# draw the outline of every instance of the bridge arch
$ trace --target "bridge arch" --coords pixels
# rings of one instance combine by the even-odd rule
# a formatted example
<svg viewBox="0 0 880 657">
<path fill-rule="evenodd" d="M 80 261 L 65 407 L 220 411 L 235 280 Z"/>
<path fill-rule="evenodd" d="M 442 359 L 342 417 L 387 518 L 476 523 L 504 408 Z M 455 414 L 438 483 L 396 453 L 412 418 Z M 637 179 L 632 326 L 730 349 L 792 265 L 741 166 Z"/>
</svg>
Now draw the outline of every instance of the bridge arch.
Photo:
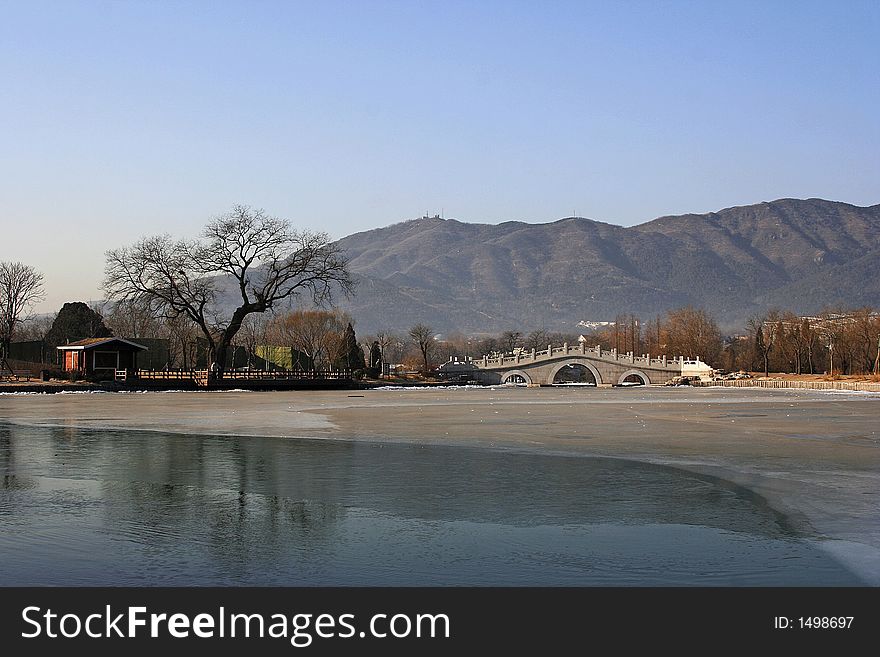
<svg viewBox="0 0 880 657">
<path fill-rule="evenodd" d="M 512 377 L 521 377 L 527 384 L 532 385 L 532 380 L 530 376 L 525 372 L 521 370 L 511 370 L 503 374 L 501 380 L 501 384 L 505 384 L 511 382 Z"/>
<path fill-rule="evenodd" d="M 625 372 L 620 376 L 618 380 L 618 384 L 624 383 L 628 377 L 635 376 L 641 380 L 643 385 L 650 385 L 651 381 L 645 373 L 640 370 L 634 369 L 630 369 Z"/>
<path fill-rule="evenodd" d="M 571 365 L 577 365 L 582 366 L 591 372 L 595 380 L 597 386 L 602 385 L 602 379 L 597 369 L 586 359 L 571 358 L 562 361 L 555 365 L 550 372 L 547 380 L 547 384 L 551 385 L 554 383 L 556 376 L 562 369 Z"/>
</svg>

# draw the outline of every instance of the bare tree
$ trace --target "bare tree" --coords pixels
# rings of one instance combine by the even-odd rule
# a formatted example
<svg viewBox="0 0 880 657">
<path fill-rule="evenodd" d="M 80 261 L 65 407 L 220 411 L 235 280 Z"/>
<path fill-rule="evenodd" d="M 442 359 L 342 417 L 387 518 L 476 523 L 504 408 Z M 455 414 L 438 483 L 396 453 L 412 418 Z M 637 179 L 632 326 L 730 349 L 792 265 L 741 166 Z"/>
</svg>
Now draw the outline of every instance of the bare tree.
<svg viewBox="0 0 880 657">
<path fill-rule="evenodd" d="M 670 354 L 702 358 L 705 362 L 712 363 L 717 362 L 723 343 L 722 337 L 715 321 L 705 310 L 686 307 L 670 311 L 666 315 L 664 326 L 666 346 Z"/>
<path fill-rule="evenodd" d="M 497 338 L 493 336 L 489 336 L 489 337 L 478 340 L 475 345 L 474 350 L 475 355 L 480 356 L 492 354 L 499 349 L 499 343 Z"/>
<path fill-rule="evenodd" d="M 880 373 L 880 336 L 878 336 L 877 351 L 874 363 L 872 370 L 872 374 L 876 375 Z"/>
<path fill-rule="evenodd" d="M 661 354 L 666 353 L 666 344 L 662 338 L 663 325 L 660 316 L 656 316 L 655 320 L 650 320 L 646 323 L 645 330 L 645 350 L 650 354 Z"/>
<path fill-rule="evenodd" d="M 31 266 L 18 262 L 0 262 L 0 357 L 4 358 L 8 356 L 10 343 L 19 324 L 26 319 L 26 313 L 38 302 L 44 299 L 43 283 L 43 275 Z"/>
<path fill-rule="evenodd" d="M 521 332 L 517 331 L 504 331 L 500 336 L 499 341 L 503 346 L 503 348 L 506 353 L 513 352 L 516 347 L 522 346 L 523 336 Z"/>
<path fill-rule="evenodd" d="M 542 329 L 538 329 L 529 333 L 525 340 L 525 346 L 527 349 L 536 350 L 546 349 L 549 343 L 550 338 L 548 333 Z"/>
<path fill-rule="evenodd" d="M 880 338 L 880 319 L 869 306 L 854 311 L 853 316 L 853 342 L 857 346 L 858 356 L 857 370 L 865 373 L 873 371 L 875 364 L 875 349 Z"/>
<path fill-rule="evenodd" d="M 623 329 L 623 342 L 626 343 L 626 319 L 625 315 L 617 315 L 613 324 L 613 347 L 617 352 L 621 352 L 621 329 Z"/>
<path fill-rule="evenodd" d="M 174 240 L 168 235 L 145 238 L 131 246 L 108 251 L 103 288 L 111 299 L 143 301 L 165 317 L 186 316 L 199 327 L 208 343 L 210 361 L 223 369 L 228 348 L 248 314 L 264 312 L 303 293 L 309 294 L 316 304 L 329 303 L 336 289 L 348 295 L 353 289 L 353 282 L 347 267 L 347 262 L 339 247 L 330 241 L 326 234 L 292 229 L 288 221 L 266 215 L 263 211 L 237 205 L 228 213 L 210 222 L 206 227 L 200 240 Z M 224 312 L 218 287 L 222 276 L 233 283 L 233 312 Z"/>
<path fill-rule="evenodd" d="M 408 344 L 403 336 L 398 335 L 386 330 L 379 330 L 376 335 L 376 340 L 380 346 L 382 363 L 399 363 L 403 361 Z"/>
<path fill-rule="evenodd" d="M 634 354 L 641 352 L 642 341 L 641 336 L 642 329 L 641 324 L 641 320 L 634 315 L 630 313 L 629 318 L 630 346 L 630 351 Z M 719 337 L 719 344 L 718 349 L 720 352 L 720 334 Z"/>
<path fill-rule="evenodd" d="M 366 359 L 366 367 L 373 368 L 371 367 L 381 368 L 381 350 L 374 336 L 369 335 L 361 338 L 359 344 L 365 355 Z"/>
<path fill-rule="evenodd" d="M 793 369 L 795 374 L 801 375 L 804 356 L 808 349 L 808 345 L 809 335 L 804 333 L 802 320 L 792 312 L 787 311 L 782 314 L 782 319 L 781 323 L 786 329 L 779 333 L 779 340 L 781 348 L 787 359 L 789 366 Z"/>
<path fill-rule="evenodd" d="M 814 353 L 818 345 L 818 334 L 807 318 L 802 318 L 800 332 L 806 352 L 810 375 L 814 373 Z"/>
<path fill-rule="evenodd" d="M 238 341 L 245 349 L 247 357 L 247 367 L 251 369 L 254 365 L 254 360 L 259 345 L 265 342 L 265 336 L 267 327 L 267 323 L 263 317 L 251 315 L 243 321 L 240 333 L 238 337 Z"/>
<path fill-rule="evenodd" d="M 163 334 L 167 336 L 169 352 L 168 367 L 179 367 L 185 369 L 196 369 L 198 358 L 198 335 L 200 331 L 194 323 L 185 315 L 166 318 L 163 327 Z"/>
<path fill-rule="evenodd" d="M 44 340 L 46 335 L 50 330 L 56 315 L 53 313 L 42 315 L 32 315 L 21 322 L 19 326 L 16 330 L 16 338 L 24 340 L 28 340 L 39 341 Z"/>
<path fill-rule="evenodd" d="M 389 331 L 384 329 L 378 331 L 376 334 L 375 339 L 379 346 L 380 350 L 382 363 L 391 362 L 390 354 L 388 353 L 389 347 L 401 341 L 400 338 Z"/>
<path fill-rule="evenodd" d="M 106 325 L 113 331 L 114 335 L 132 338 L 155 337 L 160 333 L 160 322 L 154 315 L 148 303 L 131 300 L 121 300 L 112 304 L 110 310 L 104 315 Z"/>
<path fill-rule="evenodd" d="M 429 359 L 433 352 L 435 345 L 433 327 L 420 323 L 412 327 L 409 331 L 409 336 L 418 348 L 423 360 L 424 369 L 422 374 L 427 375 L 429 368 Z"/>
<path fill-rule="evenodd" d="M 267 332 L 276 343 L 288 346 L 306 355 L 311 362 L 311 366 L 317 369 L 325 369 L 330 366 L 338 354 L 346 327 L 351 321 L 350 315 L 338 310 L 329 311 L 325 310 L 312 309 L 294 311 L 275 318 L 268 325 Z"/>
<path fill-rule="evenodd" d="M 840 348 L 844 340 L 844 329 L 843 312 L 825 310 L 820 315 L 817 330 L 821 344 L 825 347 L 829 360 L 829 373 L 833 378 L 835 369 L 834 362 L 834 358 L 835 352 L 840 353 Z"/>
<path fill-rule="evenodd" d="M 776 345 L 777 331 L 777 327 L 779 320 L 779 312 L 774 310 L 765 315 L 756 315 L 749 319 L 748 325 L 749 331 L 754 337 L 754 344 L 755 356 L 761 359 L 765 376 L 769 376 L 769 361 L 770 355 Z"/>
<path fill-rule="evenodd" d="M 55 354 L 49 352 L 45 339 L 54 322 L 55 314 L 46 314 L 44 315 L 31 315 L 20 323 L 16 330 L 15 337 L 16 341 L 32 341 L 39 344 L 39 360 L 43 363 L 49 363 L 53 362 Z"/>
</svg>

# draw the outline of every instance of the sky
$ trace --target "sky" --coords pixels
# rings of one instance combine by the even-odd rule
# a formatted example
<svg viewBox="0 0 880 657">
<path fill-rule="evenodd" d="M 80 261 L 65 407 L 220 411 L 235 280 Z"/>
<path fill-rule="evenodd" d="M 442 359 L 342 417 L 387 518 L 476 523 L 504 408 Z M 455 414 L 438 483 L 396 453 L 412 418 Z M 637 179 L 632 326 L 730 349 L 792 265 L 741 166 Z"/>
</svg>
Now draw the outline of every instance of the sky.
<svg viewBox="0 0 880 657">
<path fill-rule="evenodd" d="M 629 226 L 671 213 L 702 212 L 787 197 L 817 197 L 870 206 L 880 201 L 880 1 L 526 2 L 504 1 L 210 2 L 0 2 L 0 261 L 21 260 L 44 272 L 47 298 L 37 312 L 55 311 L 64 301 L 100 299 L 105 251 L 158 232 L 193 238 L 209 220 L 241 202 L 336 238 L 430 213 L 469 222 L 546 222 L 573 215 Z"/>
</svg>

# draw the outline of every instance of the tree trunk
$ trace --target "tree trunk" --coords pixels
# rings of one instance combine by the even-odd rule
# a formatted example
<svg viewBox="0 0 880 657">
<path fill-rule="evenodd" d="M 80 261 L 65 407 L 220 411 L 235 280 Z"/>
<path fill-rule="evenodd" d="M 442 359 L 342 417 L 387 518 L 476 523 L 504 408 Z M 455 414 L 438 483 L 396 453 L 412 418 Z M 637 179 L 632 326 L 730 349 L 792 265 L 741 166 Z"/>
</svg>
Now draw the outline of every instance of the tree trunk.
<svg viewBox="0 0 880 657">
<path fill-rule="evenodd" d="M 222 372 L 226 367 L 226 350 L 229 345 L 229 341 L 224 333 L 220 335 L 220 339 L 217 341 L 217 345 L 212 349 L 213 353 L 211 359 L 211 363 L 216 364 L 218 372 Z"/>
<path fill-rule="evenodd" d="M 252 306 L 242 306 L 235 310 L 229 323 L 220 335 L 218 340 L 214 349 L 215 358 L 213 362 L 217 364 L 217 370 L 218 378 L 220 378 L 226 366 L 226 359 L 228 351 L 232 341 L 242 326 L 243 321 L 247 315 L 260 309 Z"/>
</svg>

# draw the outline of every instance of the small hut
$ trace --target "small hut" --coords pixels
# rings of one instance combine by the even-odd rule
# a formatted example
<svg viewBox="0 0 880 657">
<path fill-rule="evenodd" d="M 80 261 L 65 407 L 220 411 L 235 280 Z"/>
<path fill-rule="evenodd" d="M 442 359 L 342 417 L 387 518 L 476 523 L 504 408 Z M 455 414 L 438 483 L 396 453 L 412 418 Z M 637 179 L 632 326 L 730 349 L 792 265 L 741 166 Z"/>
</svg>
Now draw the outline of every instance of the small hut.
<svg viewBox="0 0 880 657">
<path fill-rule="evenodd" d="M 137 354 L 142 351 L 148 351 L 147 347 L 125 339 L 116 337 L 107 337 L 103 338 L 88 338 L 57 347 L 59 351 L 63 353 L 63 370 L 69 372 L 77 372 L 85 376 L 112 372 L 122 369 L 137 369 Z"/>
</svg>

